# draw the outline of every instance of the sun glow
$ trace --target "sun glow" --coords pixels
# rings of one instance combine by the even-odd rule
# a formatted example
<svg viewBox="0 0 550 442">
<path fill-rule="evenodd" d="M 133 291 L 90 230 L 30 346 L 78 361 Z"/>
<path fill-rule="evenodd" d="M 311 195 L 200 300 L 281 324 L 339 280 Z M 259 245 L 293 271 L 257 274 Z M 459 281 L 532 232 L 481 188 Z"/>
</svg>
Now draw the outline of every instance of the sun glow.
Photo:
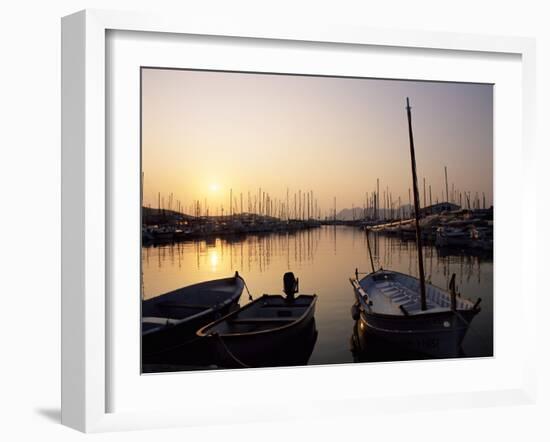
<svg viewBox="0 0 550 442">
<path fill-rule="evenodd" d="M 220 185 L 216 183 L 211 183 L 209 186 L 209 190 L 214 193 L 218 192 L 220 189 Z"/>
</svg>

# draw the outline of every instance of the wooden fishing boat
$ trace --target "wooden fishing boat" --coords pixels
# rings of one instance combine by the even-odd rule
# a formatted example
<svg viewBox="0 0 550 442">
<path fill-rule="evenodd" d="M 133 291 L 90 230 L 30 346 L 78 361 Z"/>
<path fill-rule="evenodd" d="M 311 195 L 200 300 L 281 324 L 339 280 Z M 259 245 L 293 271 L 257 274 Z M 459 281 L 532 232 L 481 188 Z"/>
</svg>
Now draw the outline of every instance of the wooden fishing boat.
<svg viewBox="0 0 550 442">
<path fill-rule="evenodd" d="M 144 358 L 158 355 L 180 346 L 190 339 L 194 339 L 196 331 L 201 327 L 238 308 L 238 302 L 244 287 L 244 281 L 236 271 L 234 277 L 212 280 L 181 288 L 142 302 L 142 354 Z"/>
<path fill-rule="evenodd" d="M 359 321 L 358 327 L 362 332 L 370 333 L 383 340 L 402 349 L 403 351 L 428 355 L 436 357 L 453 356 L 459 353 L 462 342 L 472 320 L 480 311 L 479 300 L 475 303 L 458 295 L 454 288 L 454 278 L 452 278 L 452 288 L 450 292 L 430 284 L 426 284 L 426 308 L 422 309 L 419 279 L 399 272 L 380 269 L 361 278 L 350 279 L 357 302 L 353 309 L 352 316 Z"/>
<path fill-rule="evenodd" d="M 420 208 L 410 105 L 407 97 L 407 109 L 411 163 L 419 278 L 397 272 L 381 269 L 375 272 L 368 232 L 367 239 L 372 272 L 360 280 L 359 273 L 355 270 L 355 279 L 350 279 L 357 303 L 352 307 L 352 317 L 359 322 L 360 329 L 374 334 L 391 344 L 399 347 L 406 351 L 411 351 L 436 357 L 456 355 L 473 318 L 479 311 L 480 298 L 476 303 L 459 297 L 456 290 L 454 273 L 451 279 L 448 292 L 425 282 L 421 226 L 420 221 Z"/>
<path fill-rule="evenodd" d="M 234 312 L 204 327 L 197 332 L 197 336 L 207 339 L 214 358 L 219 365 L 225 367 L 249 367 L 305 364 L 307 360 L 294 363 L 290 359 L 294 355 L 298 342 L 311 341 L 312 332 L 316 336 L 316 331 L 314 325 L 314 315 L 317 296 L 302 294 L 294 296 L 298 291 L 298 281 L 290 271 L 284 275 L 285 292 L 286 296 L 265 294 Z M 299 345 L 297 350 L 303 350 L 305 345 Z M 312 346 L 309 351 L 308 358 L 312 350 Z"/>
</svg>

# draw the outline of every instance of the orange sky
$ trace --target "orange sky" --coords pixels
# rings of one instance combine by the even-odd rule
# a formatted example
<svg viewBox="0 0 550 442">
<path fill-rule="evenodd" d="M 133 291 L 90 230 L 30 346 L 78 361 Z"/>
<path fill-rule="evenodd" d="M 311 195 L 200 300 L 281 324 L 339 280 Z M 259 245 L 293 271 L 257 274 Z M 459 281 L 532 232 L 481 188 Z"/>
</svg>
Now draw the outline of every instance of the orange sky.
<svg viewBox="0 0 550 442">
<path fill-rule="evenodd" d="M 388 187 L 395 202 L 407 203 L 411 177 L 405 99 L 408 95 L 411 101 L 421 199 L 423 177 L 432 188 L 432 200 L 440 199 L 445 186 L 444 165 L 448 168 L 449 189 L 485 193 L 487 205 L 492 204 L 492 127 L 493 85 L 235 73 L 151 69 L 142 69 L 142 164 L 144 175 L 144 204 L 157 208 L 157 196 L 160 191 L 167 207 L 169 194 L 174 193 L 173 209 L 179 200 L 188 213 L 194 200 L 206 201 L 212 215 L 228 209 L 230 188 L 237 200 L 242 192 L 246 210 L 248 194 L 257 195 L 259 188 L 284 202 L 288 188 L 292 207 L 294 192 L 312 190 L 322 210 L 331 210 L 336 196 L 338 209 L 363 206 L 366 192 L 373 192 L 379 177 L 381 194 Z"/>
</svg>

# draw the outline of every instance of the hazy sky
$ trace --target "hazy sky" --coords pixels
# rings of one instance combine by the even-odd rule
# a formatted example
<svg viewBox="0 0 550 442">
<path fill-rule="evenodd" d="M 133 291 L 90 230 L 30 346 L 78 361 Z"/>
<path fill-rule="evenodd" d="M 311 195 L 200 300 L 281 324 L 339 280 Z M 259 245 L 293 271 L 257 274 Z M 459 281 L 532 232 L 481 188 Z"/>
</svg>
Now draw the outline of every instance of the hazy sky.
<svg viewBox="0 0 550 442">
<path fill-rule="evenodd" d="M 336 196 L 338 209 L 364 205 L 365 193 L 374 191 L 379 177 L 381 194 L 388 185 L 394 201 L 408 202 L 408 189 L 412 186 L 405 100 L 409 96 L 411 103 L 421 200 L 423 177 L 432 186 L 433 203 L 445 188 L 444 165 L 448 168 L 449 193 L 452 188 L 486 195 L 487 205 L 492 204 L 493 192 L 493 85 L 257 74 L 151 69 L 143 69 L 142 76 L 142 160 L 144 176 L 144 204 L 156 207 L 158 191 L 164 196 L 166 206 L 170 192 L 187 209 L 196 198 L 203 203 L 206 197 L 211 215 L 223 205 L 228 210 L 230 187 L 235 198 L 242 192 L 246 201 L 248 191 L 255 195 L 260 187 L 274 198 L 286 199 L 286 192 L 313 191 L 320 207 L 331 210 Z"/>
</svg>

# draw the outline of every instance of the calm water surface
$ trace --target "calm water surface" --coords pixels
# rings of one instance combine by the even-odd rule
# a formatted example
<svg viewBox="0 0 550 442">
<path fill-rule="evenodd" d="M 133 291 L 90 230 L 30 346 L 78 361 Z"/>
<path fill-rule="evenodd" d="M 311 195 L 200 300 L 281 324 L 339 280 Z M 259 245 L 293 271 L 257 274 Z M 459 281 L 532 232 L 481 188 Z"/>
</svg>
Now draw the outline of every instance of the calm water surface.
<svg viewBox="0 0 550 442">
<path fill-rule="evenodd" d="M 349 311 L 355 299 L 349 279 L 357 267 L 361 273 L 371 271 L 365 233 L 357 228 L 344 226 L 324 226 L 319 228 L 292 233 L 274 233 L 263 235 L 251 235 L 235 238 L 216 238 L 142 248 L 143 298 L 148 299 L 181 287 L 206 280 L 231 276 L 236 270 L 242 275 L 254 297 L 265 293 L 274 294 L 282 292 L 282 275 L 291 270 L 300 280 L 300 293 L 317 293 L 316 320 L 318 336 L 309 364 L 321 364 L 354 362 L 349 342 L 355 326 Z M 493 262 L 491 257 L 470 256 L 454 252 L 442 252 L 431 246 L 425 246 L 424 251 L 426 277 L 436 286 L 447 287 L 452 274 L 456 272 L 458 288 L 461 294 L 474 300 L 482 297 L 481 312 L 473 321 L 463 344 L 464 356 L 492 356 L 493 326 Z M 376 268 L 382 267 L 418 276 L 416 242 L 403 242 L 399 238 L 376 235 L 371 240 Z M 248 295 L 243 291 L 241 305 L 248 303 Z"/>
</svg>

